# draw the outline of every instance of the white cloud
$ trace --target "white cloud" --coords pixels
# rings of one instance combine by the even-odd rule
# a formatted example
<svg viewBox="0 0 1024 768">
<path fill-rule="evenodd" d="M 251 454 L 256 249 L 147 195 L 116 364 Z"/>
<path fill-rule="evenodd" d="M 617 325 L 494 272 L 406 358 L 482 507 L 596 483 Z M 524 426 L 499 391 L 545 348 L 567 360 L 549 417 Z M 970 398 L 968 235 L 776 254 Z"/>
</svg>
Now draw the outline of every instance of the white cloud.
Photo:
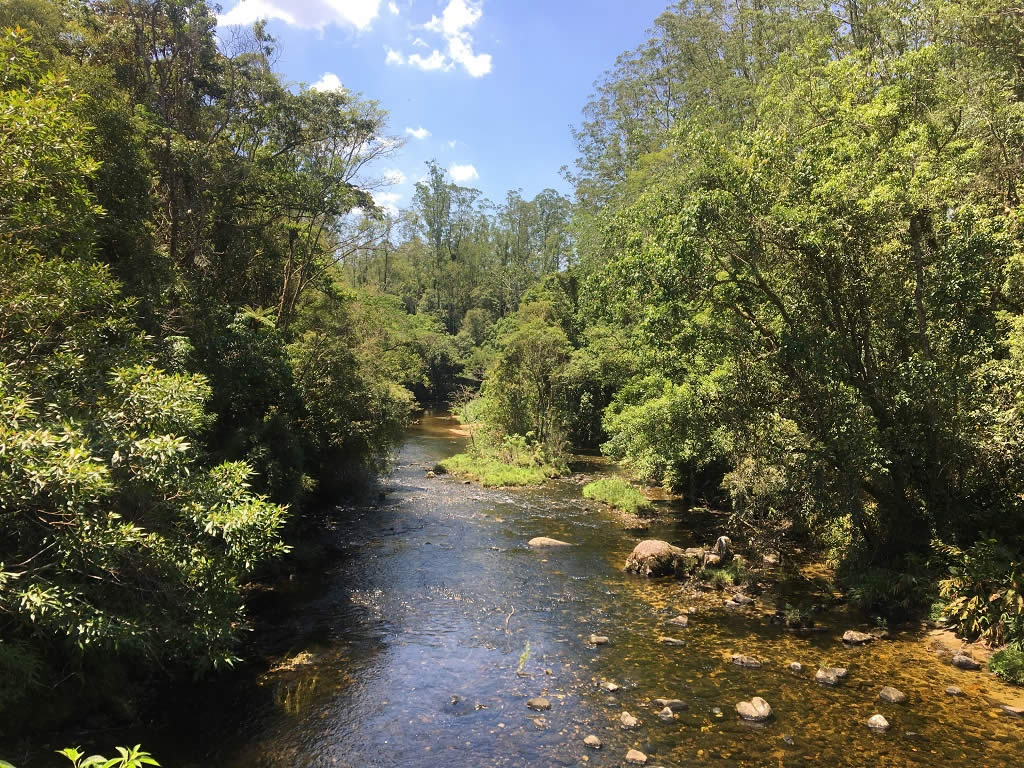
<svg viewBox="0 0 1024 768">
<path fill-rule="evenodd" d="M 416 47 L 420 47 L 429 48 L 429 45 L 421 38 L 418 37 L 413 40 L 412 46 Z"/>
<path fill-rule="evenodd" d="M 320 29 L 330 24 L 341 26 L 350 25 L 360 30 L 366 29 L 379 12 L 381 0 L 240 0 L 230 10 L 218 16 L 218 24 L 222 26 L 249 25 L 261 19 L 276 19 L 296 27 Z"/>
<path fill-rule="evenodd" d="M 423 140 L 431 135 L 430 131 L 421 126 L 417 128 L 406 127 L 405 133 L 416 139 Z"/>
<path fill-rule="evenodd" d="M 310 86 L 311 90 L 324 91 L 343 91 L 344 87 L 336 74 L 329 72 L 325 72 L 321 78 Z"/>
<path fill-rule="evenodd" d="M 388 2 L 388 9 L 391 14 L 395 15 L 399 15 L 399 9 L 395 2 Z"/>
<path fill-rule="evenodd" d="M 491 72 L 492 58 L 491 54 L 475 54 L 473 48 L 473 40 L 469 30 L 476 25 L 482 16 L 482 0 L 449 0 L 440 18 L 434 15 L 424 26 L 425 29 L 442 35 L 448 43 L 448 56 L 455 62 L 463 65 L 468 74 L 473 77 L 480 77 Z"/>
<path fill-rule="evenodd" d="M 390 48 L 386 48 L 386 56 L 385 63 L 389 65 L 402 66 L 405 62 L 403 54 L 399 51 Z"/>
<path fill-rule="evenodd" d="M 445 68 L 447 58 L 436 49 L 427 58 L 415 53 L 408 56 L 408 63 L 413 66 L 425 71 L 430 71 Z"/>
<path fill-rule="evenodd" d="M 479 178 L 479 174 L 473 165 L 469 164 L 461 164 L 453 163 L 448 169 L 450 174 L 456 183 L 461 183 L 477 179 Z"/>
<path fill-rule="evenodd" d="M 407 179 L 406 175 L 400 169 L 386 169 L 384 172 L 384 178 L 389 184 L 400 185 L 405 183 Z"/>
<path fill-rule="evenodd" d="M 456 140 L 451 140 L 447 142 L 447 144 L 449 148 L 454 149 L 456 145 Z"/>
<path fill-rule="evenodd" d="M 403 194 L 394 192 L 374 192 L 372 195 L 377 206 L 384 209 L 394 217 L 398 214 L 397 204 L 401 199 Z"/>
</svg>

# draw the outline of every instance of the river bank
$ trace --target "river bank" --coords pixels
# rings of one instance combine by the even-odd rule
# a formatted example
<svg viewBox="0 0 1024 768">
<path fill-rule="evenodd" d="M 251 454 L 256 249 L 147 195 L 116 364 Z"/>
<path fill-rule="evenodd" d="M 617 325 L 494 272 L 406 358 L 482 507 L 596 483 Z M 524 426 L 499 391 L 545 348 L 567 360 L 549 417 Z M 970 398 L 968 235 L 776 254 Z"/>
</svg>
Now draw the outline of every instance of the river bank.
<svg viewBox="0 0 1024 768">
<path fill-rule="evenodd" d="M 88 749 L 139 741 L 166 766 L 412 766 L 619 766 L 630 748 L 648 755 L 650 765 L 681 766 L 725 759 L 730 766 L 864 765 L 967 766 L 1015 764 L 1024 738 L 1024 723 L 999 710 L 1017 692 L 989 674 L 953 668 L 931 645 L 942 639 L 919 627 L 890 630 L 890 638 L 859 647 L 842 643 L 842 633 L 864 623 L 844 605 L 829 604 L 814 619 L 823 632 L 791 633 L 771 616 L 796 595 L 786 590 L 814 589 L 815 579 L 776 581 L 754 573 L 751 603 L 727 609 L 723 591 L 701 591 L 673 580 L 640 578 L 621 571 L 636 543 L 652 537 L 687 546 L 712 543 L 724 520 L 711 510 L 682 510 L 661 500 L 652 519 L 631 519 L 581 498 L 581 483 L 606 470 L 601 460 L 576 465 L 577 474 L 544 487 L 519 490 L 484 489 L 447 476 L 426 477 L 436 462 L 462 449 L 465 441 L 445 415 L 429 415 L 411 429 L 391 476 L 381 485 L 385 498 L 347 511 L 326 535 L 331 555 L 323 565 L 261 598 L 259 627 L 269 651 L 229 677 L 184 688 L 147 709 L 144 723 L 89 735 Z M 768 701 L 775 715 L 768 723 L 754 727 L 738 718 L 733 707 L 757 695 Z M 847 668 L 848 677 L 835 688 L 816 683 L 815 671 L 824 666 Z M 571 547 L 532 550 L 526 543 L 538 535 L 573 543 Z M 658 697 L 686 703 L 671 719 L 659 719 Z M 907 694 L 904 705 L 878 701 L 884 685 Z M 867 719 L 878 712 L 892 725 L 884 734 L 867 728 Z M 758 669 L 733 664 L 733 653 L 758 658 Z M 526 701 L 546 697 L 551 709 L 532 711 Z M 41 753 L 24 766 L 59 765 Z M 622 727 L 623 711 L 641 721 L 635 729 Z M 685 629 L 667 623 L 684 611 L 689 616 Z M 589 734 L 603 742 L 599 751 L 583 744 Z M 590 644 L 591 634 L 608 637 L 607 645 Z M 676 637 L 682 645 L 660 643 L 662 636 Z M 963 696 L 946 695 L 949 686 L 961 688 Z"/>
</svg>

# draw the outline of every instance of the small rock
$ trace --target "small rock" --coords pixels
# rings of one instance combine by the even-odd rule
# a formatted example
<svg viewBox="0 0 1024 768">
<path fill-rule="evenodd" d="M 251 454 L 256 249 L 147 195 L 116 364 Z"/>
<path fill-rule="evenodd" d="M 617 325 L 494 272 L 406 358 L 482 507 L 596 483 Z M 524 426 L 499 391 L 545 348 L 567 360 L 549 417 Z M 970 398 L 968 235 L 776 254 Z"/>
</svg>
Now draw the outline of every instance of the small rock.
<svg viewBox="0 0 1024 768">
<path fill-rule="evenodd" d="M 646 763 L 648 759 L 645 754 L 635 749 L 629 749 L 625 757 L 625 760 L 630 763 L 638 764 L 642 765 Z"/>
<path fill-rule="evenodd" d="M 739 702 L 736 706 L 736 710 L 738 714 L 742 719 L 753 722 L 763 722 L 769 719 L 772 715 L 772 711 L 770 705 L 763 699 L 759 697 L 754 697 L 749 701 L 745 701 Z"/>
<path fill-rule="evenodd" d="M 540 536 L 532 539 L 528 542 L 528 546 L 537 548 L 542 547 L 559 547 L 574 546 L 568 542 L 552 538 Z"/>
<path fill-rule="evenodd" d="M 871 642 L 876 638 L 873 635 L 866 633 L 853 630 L 848 630 L 843 635 L 842 639 L 844 643 L 855 645 L 862 645 Z"/>
<path fill-rule="evenodd" d="M 602 636 L 594 634 L 591 634 L 588 639 L 590 644 L 599 646 L 601 645 L 605 645 L 609 643 L 609 638 L 606 636 Z"/>
<path fill-rule="evenodd" d="M 733 654 L 731 657 L 731 662 L 736 665 L 749 668 L 760 668 L 762 665 L 761 661 L 755 658 L 740 654 Z"/>
<path fill-rule="evenodd" d="M 894 704 L 901 704 L 907 702 L 907 695 L 901 691 L 890 686 L 884 686 L 879 693 L 879 699 Z"/>
<path fill-rule="evenodd" d="M 795 746 L 795 739 L 791 735 L 787 734 L 781 737 L 782 742 L 789 746 Z"/>
<path fill-rule="evenodd" d="M 789 669 L 794 672 L 802 672 L 803 668 L 802 664 L 798 662 L 791 662 L 788 666 Z"/>
<path fill-rule="evenodd" d="M 547 718 L 543 716 L 539 716 L 534 718 L 531 718 L 531 720 L 538 729 L 543 729 L 547 728 L 548 724 Z"/>
<path fill-rule="evenodd" d="M 1009 704 L 1000 705 L 1000 710 L 1005 714 L 1016 717 L 1024 717 L 1024 707 L 1008 705 Z"/>
<path fill-rule="evenodd" d="M 888 630 L 884 628 L 877 627 L 870 630 L 870 634 L 876 639 L 881 640 L 887 639 L 891 636 Z"/>
<path fill-rule="evenodd" d="M 640 720 L 629 713 L 624 711 L 620 716 L 619 720 L 622 727 L 628 729 L 638 728 L 641 724 Z"/>
<path fill-rule="evenodd" d="M 658 712 L 658 717 L 664 720 L 670 720 L 674 719 L 675 715 L 672 709 L 667 706 Z"/>
<path fill-rule="evenodd" d="M 602 743 L 600 739 L 595 735 L 591 735 L 585 736 L 584 743 L 587 747 L 597 750 L 602 748 Z"/>
<path fill-rule="evenodd" d="M 742 593 L 738 593 L 732 597 L 732 601 L 740 605 L 750 605 L 754 603 L 754 599 L 747 595 Z"/>
<path fill-rule="evenodd" d="M 880 714 L 873 714 L 866 723 L 872 729 L 882 731 L 890 729 L 890 725 L 886 718 Z"/>
<path fill-rule="evenodd" d="M 544 697 L 537 697 L 530 699 L 526 702 L 526 706 L 537 711 L 549 710 L 551 707 L 550 701 Z"/>
<path fill-rule="evenodd" d="M 720 707 L 714 706 L 711 710 L 712 714 L 716 717 L 723 717 L 723 712 Z"/>
<path fill-rule="evenodd" d="M 951 662 L 954 667 L 966 670 L 977 670 L 981 668 L 981 664 L 971 656 L 962 652 L 958 652 L 953 657 Z"/>
<path fill-rule="evenodd" d="M 957 686 L 950 686 L 945 689 L 946 695 L 953 696 L 964 696 L 964 691 Z"/>
<path fill-rule="evenodd" d="M 430 470 L 425 473 L 426 478 L 436 478 L 436 473 L 432 470 Z"/>
<path fill-rule="evenodd" d="M 674 712 L 688 709 L 688 704 L 682 700 L 676 699 L 656 698 L 652 703 L 658 707 L 671 709 Z"/>
<path fill-rule="evenodd" d="M 469 480 L 463 480 L 462 483 L 464 485 L 471 485 L 473 481 Z"/>
<path fill-rule="evenodd" d="M 608 681 L 601 681 L 600 686 L 606 691 L 611 692 L 615 692 L 620 690 L 621 686 L 616 683 Z"/>
<path fill-rule="evenodd" d="M 685 644 L 683 640 L 676 638 L 665 636 L 663 636 L 658 639 L 661 644 L 673 646 L 681 646 Z"/>
<path fill-rule="evenodd" d="M 846 668 L 830 667 L 818 669 L 815 676 L 815 680 L 820 683 L 832 686 L 838 685 L 841 680 L 845 679 L 848 673 Z"/>
<path fill-rule="evenodd" d="M 688 615 L 680 615 L 668 620 L 669 621 L 666 623 L 676 626 L 684 628 L 688 626 Z"/>
</svg>

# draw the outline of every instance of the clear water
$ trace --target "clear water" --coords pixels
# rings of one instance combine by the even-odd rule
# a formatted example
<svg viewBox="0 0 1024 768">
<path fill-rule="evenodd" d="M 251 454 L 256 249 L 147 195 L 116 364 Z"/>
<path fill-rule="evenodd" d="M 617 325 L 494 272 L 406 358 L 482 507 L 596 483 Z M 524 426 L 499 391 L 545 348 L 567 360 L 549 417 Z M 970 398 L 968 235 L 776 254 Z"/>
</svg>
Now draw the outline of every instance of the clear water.
<svg viewBox="0 0 1024 768">
<path fill-rule="evenodd" d="M 838 637 L 857 620 L 840 612 L 822 615 L 830 631 L 809 636 L 789 634 L 768 620 L 778 601 L 769 590 L 742 612 L 725 610 L 722 593 L 693 593 L 674 581 L 641 579 L 621 572 L 622 564 L 637 540 L 660 537 L 688 547 L 714 540 L 721 520 L 664 506 L 644 531 L 629 527 L 620 516 L 582 500 L 578 478 L 526 491 L 486 490 L 449 477 L 428 478 L 425 470 L 463 446 L 450 418 L 428 415 L 409 432 L 382 504 L 358 510 L 332 533 L 342 552 L 322 574 L 288 592 L 267 633 L 288 648 L 257 670 L 196 688 L 167 703 L 168 717 L 122 737 L 148 746 L 165 766 L 340 768 L 382 766 L 437 768 L 441 766 L 620 766 L 630 747 L 647 753 L 650 765 L 797 766 L 1024 766 L 1024 722 L 999 713 L 997 704 L 1016 695 L 988 674 L 958 671 L 939 659 L 920 633 L 894 633 L 893 639 L 862 648 L 845 648 Z M 771 703 L 776 717 L 763 727 L 744 724 L 734 713 L 735 703 L 758 694 Z M 846 684 L 833 690 L 813 682 L 816 666 L 827 663 L 851 670 Z M 683 699 L 690 707 L 669 723 L 659 719 L 650 700 L 659 697 Z M 525 542 L 542 534 L 575 543 L 569 548 L 530 551 Z M 893 685 L 909 695 L 909 703 L 895 706 L 876 700 L 882 685 Z M 728 662 L 734 651 L 760 657 L 762 669 L 743 669 Z M 878 711 L 893 725 L 887 733 L 872 733 L 864 723 Z M 693 610 L 688 629 L 675 629 L 664 622 L 684 609 Z M 617 720 L 624 709 L 643 720 L 640 729 L 624 731 Z M 552 702 L 549 712 L 532 712 L 524 702 L 542 694 Z M 592 632 L 610 637 L 610 645 L 594 648 L 585 641 Z M 582 738 L 592 732 L 604 742 L 600 752 L 586 748 Z M 943 694 L 947 685 L 959 685 L 968 695 L 958 699 Z M 662 634 L 685 639 L 683 647 L 661 645 Z M 609 695 L 598 684 L 614 680 L 623 689 Z M 803 673 L 790 672 L 789 661 L 802 662 Z M 121 734 L 103 734 L 97 748 Z"/>
</svg>

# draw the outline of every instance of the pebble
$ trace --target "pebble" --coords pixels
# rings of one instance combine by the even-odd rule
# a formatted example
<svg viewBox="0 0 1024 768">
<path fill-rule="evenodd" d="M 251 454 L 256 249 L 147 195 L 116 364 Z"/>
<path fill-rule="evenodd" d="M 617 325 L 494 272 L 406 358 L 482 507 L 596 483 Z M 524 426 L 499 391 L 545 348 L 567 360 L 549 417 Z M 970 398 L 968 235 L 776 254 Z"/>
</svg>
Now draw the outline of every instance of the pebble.
<svg viewBox="0 0 1024 768">
<path fill-rule="evenodd" d="M 1006 704 L 1000 706 L 1001 711 L 1005 714 L 1016 717 L 1024 717 L 1024 707 L 1013 706 Z"/>
<path fill-rule="evenodd" d="M 682 700 L 676 699 L 658 698 L 653 700 L 653 704 L 659 707 L 671 709 L 673 711 L 688 710 L 688 704 Z"/>
<path fill-rule="evenodd" d="M 584 743 L 587 747 L 594 749 L 601 749 L 602 743 L 600 739 L 595 735 L 591 735 L 585 736 Z"/>
<path fill-rule="evenodd" d="M 818 669 L 815 676 L 815 680 L 820 683 L 832 686 L 838 685 L 840 681 L 847 677 L 847 668 L 831 667 Z"/>
<path fill-rule="evenodd" d="M 676 638 L 665 636 L 663 636 L 658 639 L 661 644 L 673 646 L 681 646 L 685 644 L 683 640 Z"/>
<path fill-rule="evenodd" d="M 627 753 L 625 759 L 627 762 L 641 765 L 646 764 L 648 759 L 645 754 L 635 749 L 630 749 Z"/>
<path fill-rule="evenodd" d="M 866 723 L 871 729 L 883 731 L 889 729 L 890 725 L 886 718 L 880 714 L 873 714 Z"/>
<path fill-rule="evenodd" d="M 589 637 L 589 642 L 593 645 L 599 646 L 601 645 L 605 645 L 609 643 L 609 638 L 606 636 L 591 634 Z"/>
<path fill-rule="evenodd" d="M 889 703 L 896 704 L 901 704 L 907 702 L 907 695 L 901 691 L 890 686 L 886 686 L 881 689 L 879 696 L 880 699 Z"/>
<path fill-rule="evenodd" d="M 612 693 L 617 691 L 621 689 L 621 686 L 619 684 L 609 681 L 601 681 L 600 686 L 606 691 Z"/>
<path fill-rule="evenodd" d="M 964 696 L 964 691 L 956 685 L 950 686 L 945 689 L 945 693 L 950 696 Z"/>
<path fill-rule="evenodd" d="M 953 657 L 951 662 L 954 667 L 966 670 L 977 670 L 981 668 L 981 664 L 971 656 L 962 652 L 958 652 Z"/>
<path fill-rule="evenodd" d="M 794 672 L 803 672 L 803 665 L 798 662 L 791 662 L 788 666 L 789 669 Z"/>
<path fill-rule="evenodd" d="M 674 719 L 675 715 L 672 709 L 666 706 L 658 713 L 658 717 L 664 720 L 670 720 Z"/>
<path fill-rule="evenodd" d="M 853 630 L 847 630 L 843 635 L 842 639 L 844 643 L 855 645 L 861 645 L 872 642 L 875 638 L 873 635 L 866 633 Z"/>
<path fill-rule="evenodd" d="M 537 697 L 530 699 L 526 702 L 526 706 L 537 711 L 549 710 L 551 707 L 550 701 L 544 697 Z"/>
<path fill-rule="evenodd" d="M 688 615 L 680 615 L 668 620 L 667 623 L 676 626 L 684 628 L 688 626 Z"/>
<path fill-rule="evenodd" d="M 753 722 L 763 722 L 769 719 L 772 715 L 772 710 L 769 704 L 762 698 L 758 697 L 754 697 L 749 701 L 742 701 L 737 704 L 735 708 L 738 714 L 742 719 Z"/>
</svg>

